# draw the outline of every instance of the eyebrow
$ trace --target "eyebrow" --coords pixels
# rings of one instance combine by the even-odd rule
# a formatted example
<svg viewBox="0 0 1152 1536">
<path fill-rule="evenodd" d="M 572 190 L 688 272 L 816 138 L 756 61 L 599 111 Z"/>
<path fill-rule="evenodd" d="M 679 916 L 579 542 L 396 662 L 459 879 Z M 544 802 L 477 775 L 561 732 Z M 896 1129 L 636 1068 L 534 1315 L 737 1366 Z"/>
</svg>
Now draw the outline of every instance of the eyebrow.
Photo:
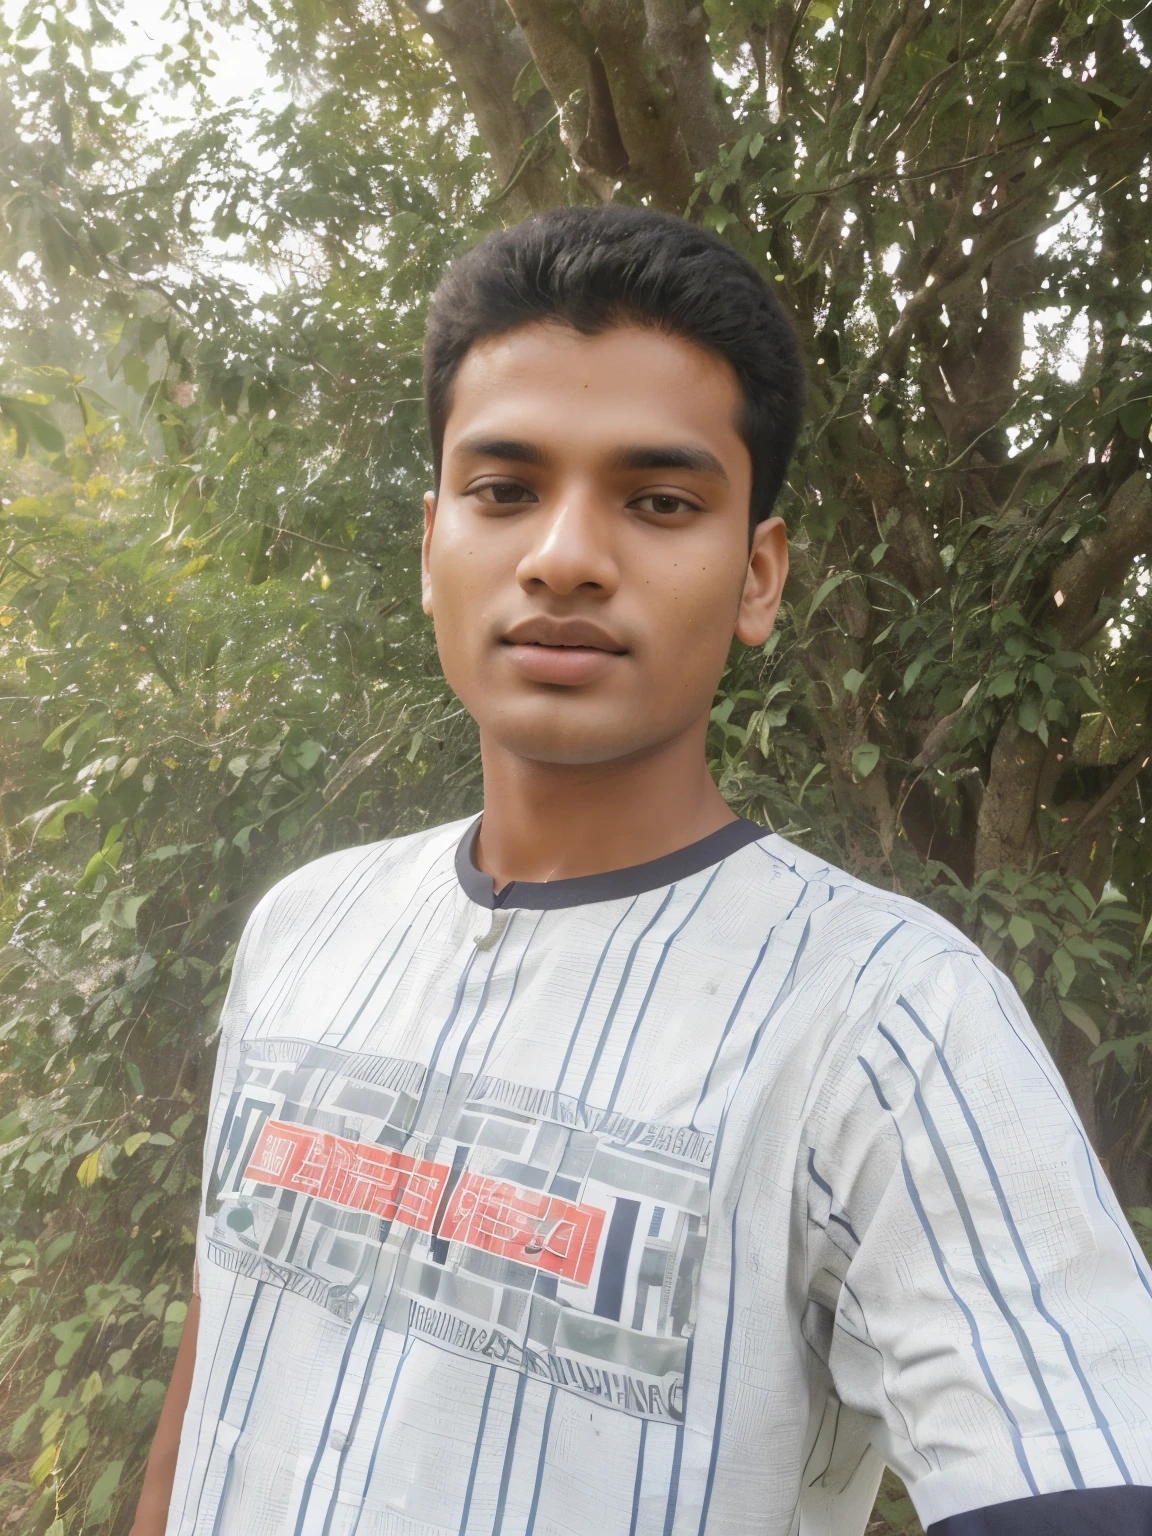
<svg viewBox="0 0 1152 1536">
<path fill-rule="evenodd" d="M 614 456 L 613 467 L 625 470 L 684 469 L 705 472 L 727 481 L 728 477 L 721 461 L 710 450 L 694 445 L 634 445 L 622 449 Z"/>
<path fill-rule="evenodd" d="M 708 473 L 726 481 L 728 477 L 722 463 L 711 451 L 696 445 L 671 444 L 667 445 L 632 445 L 622 448 L 612 458 L 612 468 L 621 470 L 683 469 Z M 462 439 L 453 449 L 453 457 L 486 457 L 543 467 L 550 462 L 548 454 L 537 444 L 515 439 L 477 437 Z"/>
<path fill-rule="evenodd" d="M 540 467 L 548 465 L 549 457 L 539 445 L 520 440 L 480 437 L 464 438 L 454 446 L 452 457 L 481 457 L 501 459 Z"/>
</svg>

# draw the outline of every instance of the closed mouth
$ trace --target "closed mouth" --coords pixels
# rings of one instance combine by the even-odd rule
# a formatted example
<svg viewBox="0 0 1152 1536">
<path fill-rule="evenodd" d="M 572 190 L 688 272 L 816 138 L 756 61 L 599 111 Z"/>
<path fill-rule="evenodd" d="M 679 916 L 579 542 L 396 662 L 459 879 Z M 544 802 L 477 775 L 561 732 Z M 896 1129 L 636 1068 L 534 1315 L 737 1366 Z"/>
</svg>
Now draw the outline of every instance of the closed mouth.
<svg viewBox="0 0 1152 1536">
<path fill-rule="evenodd" d="M 614 637 L 598 626 L 584 620 L 560 620 L 545 618 L 537 618 L 519 623 L 501 637 L 501 644 L 508 646 L 561 650 L 596 651 L 614 655 L 624 655 L 628 651 Z"/>
</svg>

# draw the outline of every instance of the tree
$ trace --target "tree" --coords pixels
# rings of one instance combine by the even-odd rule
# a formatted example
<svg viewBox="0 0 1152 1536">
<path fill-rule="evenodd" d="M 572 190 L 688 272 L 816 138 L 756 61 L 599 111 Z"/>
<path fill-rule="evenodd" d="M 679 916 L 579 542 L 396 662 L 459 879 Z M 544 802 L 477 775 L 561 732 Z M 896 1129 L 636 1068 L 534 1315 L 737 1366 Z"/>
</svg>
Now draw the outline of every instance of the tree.
<svg viewBox="0 0 1152 1536">
<path fill-rule="evenodd" d="M 1152 543 L 1148 266 L 1149 23 L 1139 10 L 1017 0 L 937 8 L 891 0 L 434 0 L 406 8 L 396 0 L 189 0 L 159 57 L 105 71 L 117 10 L 68 0 L 33 0 L 0 39 L 0 201 L 3 211 L 0 649 L 4 834 L 0 1164 L 6 1310 L 0 1325 L 5 1500 L 20 1531 L 124 1530 L 184 1304 L 213 1024 L 244 915 L 274 877 L 319 852 L 474 810 L 480 781 L 472 728 L 444 689 L 414 591 L 417 509 L 428 471 L 417 397 L 423 304 L 450 255 L 495 225 L 559 202 L 625 199 L 685 212 L 729 238 L 777 284 L 809 361 L 809 418 L 784 502 L 795 566 L 778 632 L 761 653 L 734 650 L 713 715 L 714 768 L 731 803 L 862 875 L 939 905 L 1015 977 L 1138 1227 L 1152 1233 L 1149 918 L 1148 554 Z M 259 28 L 285 97 L 218 106 L 208 88 L 213 55 L 242 24 Z M 157 81 L 184 104 L 176 125 L 156 110 Z M 909 1514 L 893 1495 L 880 1512 L 894 1531 Z"/>
</svg>

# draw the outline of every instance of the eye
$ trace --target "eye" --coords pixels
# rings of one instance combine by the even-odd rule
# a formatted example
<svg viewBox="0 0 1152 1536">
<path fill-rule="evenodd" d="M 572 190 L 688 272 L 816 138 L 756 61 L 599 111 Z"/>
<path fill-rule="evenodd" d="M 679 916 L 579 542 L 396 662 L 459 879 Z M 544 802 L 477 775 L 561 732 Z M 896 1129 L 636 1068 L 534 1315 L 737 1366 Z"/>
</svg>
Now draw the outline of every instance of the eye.
<svg viewBox="0 0 1152 1536">
<path fill-rule="evenodd" d="M 697 506 L 683 497 L 670 493 L 655 492 L 646 494 L 634 500 L 631 504 L 639 510 L 666 516 L 686 511 L 693 512 L 700 510 Z"/>
<path fill-rule="evenodd" d="M 504 505 L 514 505 L 533 502 L 537 499 L 532 491 L 520 483 L 510 480 L 496 480 L 482 483 L 471 488 L 468 493 L 489 504 Z"/>
</svg>

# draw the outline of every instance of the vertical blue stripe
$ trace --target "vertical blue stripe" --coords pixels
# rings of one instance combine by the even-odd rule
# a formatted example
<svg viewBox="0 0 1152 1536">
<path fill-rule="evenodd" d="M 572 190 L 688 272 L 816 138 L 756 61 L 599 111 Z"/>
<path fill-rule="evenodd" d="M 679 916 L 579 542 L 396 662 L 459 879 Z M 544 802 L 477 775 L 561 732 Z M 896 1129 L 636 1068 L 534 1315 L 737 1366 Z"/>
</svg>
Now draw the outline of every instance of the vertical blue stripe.
<svg viewBox="0 0 1152 1536">
<path fill-rule="evenodd" d="M 773 1001 L 753 1036 L 737 1084 L 742 1080 L 759 1048 L 768 1025 L 779 1009 L 792 993 L 802 956 L 805 952 L 811 929 L 811 915 L 806 920 L 788 971 Z"/>
<path fill-rule="evenodd" d="M 937 1060 L 956 1099 L 985 1168 L 1014 1247 L 1028 1278 L 1030 1289 L 1037 1311 L 1057 1332 L 1098 1427 L 1110 1450 L 1125 1483 L 1131 1484 L 1132 1477 L 1080 1363 L 1071 1338 L 1067 1331 L 1051 1313 L 1043 1300 L 1040 1283 L 1010 1209 L 1005 1192 L 977 1121 L 939 1044 L 910 1004 L 902 997 L 896 1000 L 932 1046 Z"/>
<path fill-rule="evenodd" d="M 587 989 L 574 1027 L 564 1054 L 556 1080 L 556 1093 L 561 1092 L 576 1044 L 581 1034 L 585 1017 L 596 988 L 608 954 L 618 932 L 637 904 L 638 897 L 633 897 L 613 928 L 600 953 Z"/>
<path fill-rule="evenodd" d="M 495 1024 L 474 1077 L 473 1081 L 479 1080 L 485 1073 L 490 1057 L 515 998 L 520 979 L 521 970 L 532 943 L 546 914 L 543 910 L 536 914 L 536 919 L 532 929 L 527 938 L 515 967 L 507 1000 L 499 1018 Z M 522 912 L 527 909 L 515 909 Z"/>
<path fill-rule="evenodd" d="M 727 1381 L 735 1314 L 737 1223 L 739 1195 L 732 1213 L 730 1240 L 730 1267 L 727 1314 L 722 1352 L 721 1370 L 707 1476 L 702 1502 L 698 1533 L 702 1536 L 706 1527 L 715 1478 L 722 1433 Z"/>
<path fill-rule="evenodd" d="M 238 1435 L 229 1453 L 224 1476 L 218 1497 L 211 1536 L 219 1536 L 220 1524 L 234 1470 L 236 1447 L 247 1426 L 257 1388 L 266 1360 L 270 1339 L 285 1291 L 281 1291 L 277 1297 L 265 1336 L 255 1374 L 245 1407 Z M 222 1414 L 217 1422 L 222 1422 Z"/>
<path fill-rule="evenodd" d="M 371 1387 L 376 1360 L 385 1331 L 383 1310 L 369 1350 L 356 1402 L 351 1417 L 344 1446 L 340 1453 L 333 1489 L 324 1523 L 322 1536 L 328 1536 L 348 1457 L 362 1417 L 364 1405 Z M 398 1362 L 380 1424 L 377 1429 L 376 1446 L 379 1445 L 399 1370 Z M 371 1277 L 366 1288 L 369 1293 L 383 1252 L 383 1243 L 377 1251 Z M 408 1347 L 406 1329 L 405 1346 L 401 1356 L 401 1364 Z"/>
<path fill-rule="evenodd" d="M 672 1536 L 678 1497 L 678 1489 L 682 1462 L 684 1431 L 683 1423 L 676 1427 L 673 1460 L 671 1469 L 662 1536 Z"/>
<path fill-rule="evenodd" d="M 631 1515 L 629 1530 L 629 1536 L 636 1536 L 644 1469 L 646 1438 L 648 1423 L 647 1418 L 640 1421 L 640 1431 Z"/>
<path fill-rule="evenodd" d="M 393 1399 L 402 1369 L 406 1362 L 412 1347 L 412 1342 L 406 1331 L 402 1349 L 397 1361 L 377 1430 L 372 1453 L 365 1477 L 361 1498 L 351 1536 L 356 1536 L 364 1509 L 367 1492 L 373 1476 L 385 1426 L 388 1419 Z"/>
<path fill-rule="evenodd" d="M 519 912 L 514 909 L 495 948 L 471 1022 L 462 1035 L 451 1069 L 451 1076 L 454 1081 L 460 1070 L 469 1044 L 486 1008 L 493 978 L 505 944 L 515 926 Z M 507 1012 L 506 1006 L 497 1027 Z"/>
<path fill-rule="evenodd" d="M 671 947 L 700 907 L 724 865 L 723 860 L 715 868 L 682 921 L 665 940 L 653 970 L 628 1038 L 611 1092 L 605 1107 L 609 1113 L 613 1110 L 639 1033 L 649 1005 Z"/>
<path fill-rule="evenodd" d="M 604 1051 L 610 1038 L 617 1013 L 628 984 L 637 955 L 644 940 L 669 906 L 677 889 L 676 885 L 671 885 L 651 918 L 631 945 L 620 979 L 607 1013 L 588 1069 L 578 1099 L 581 1105 L 585 1105 Z"/>
<path fill-rule="evenodd" d="M 551 1421 L 558 1393 L 557 1386 L 551 1386 L 542 1431 L 541 1442 L 530 1510 L 525 1529 L 525 1536 L 532 1536 L 538 1511 L 546 1463 Z"/>
<path fill-rule="evenodd" d="M 764 959 L 775 928 L 773 928 L 761 947 L 753 964 L 748 971 L 734 1004 L 723 1027 L 719 1040 L 708 1068 L 689 1124 L 692 1129 L 697 1129 L 696 1120 L 709 1091 L 713 1074 L 722 1054 L 724 1046 L 744 1003 L 753 981 Z"/>
<path fill-rule="evenodd" d="M 893 927 L 883 934 L 875 944 L 860 968 L 853 985 L 849 1000 L 854 996 L 856 988 L 873 960 L 879 952 L 899 930 L 906 925 L 905 920 L 901 918 Z"/>
<path fill-rule="evenodd" d="M 474 947 L 463 968 L 450 1011 L 436 1039 L 431 1052 L 419 1100 L 413 1113 L 410 1137 L 420 1129 L 421 1121 L 440 1055 L 460 1013 L 468 981 L 474 966 L 481 952 Z"/>
<path fill-rule="evenodd" d="M 1026 1333 L 1004 1297 L 986 1256 L 958 1177 L 924 1098 L 919 1077 L 900 1045 L 884 1024 L 876 1026 L 912 1077 L 914 1098 L 924 1127 L 961 1219 L 977 1269 L 991 1298 L 1009 1326 L 1056 1437 L 1066 1466 L 1075 1487 L 1084 1487 L 1084 1481 L 1061 1418 L 1047 1386 Z"/>
<path fill-rule="evenodd" d="M 331 1430 L 334 1414 L 339 1401 L 351 1356 L 355 1348 L 364 1317 L 362 1307 L 350 1327 L 341 1358 L 335 1382 L 302 1493 L 294 1529 L 294 1536 L 301 1536 L 315 1480 Z M 463 969 L 450 1012 L 438 1035 L 430 1057 L 419 1101 L 413 1116 L 410 1138 L 419 1130 L 421 1119 L 440 1054 L 460 1010 L 471 970 L 480 952 L 474 949 Z M 382 1301 L 382 1319 L 391 1295 L 391 1284 L 388 1295 Z M 398 1254 L 392 1280 L 401 1269 L 401 1255 Z M 378 1337 L 382 1322 L 376 1327 Z"/>
<path fill-rule="evenodd" d="M 521 1372 L 517 1383 L 507 1444 L 498 1495 L 496 1513 L 491 1536 L 500 1536 L 510 1484 L 523 1400 L 528 1377 L 526 1372 Z"/>
<path fill-rule="evenodd" d="M 411 916 L 395 945 L 363 999 L 340 1034 L 337 1046 L 342 1046 L 370 1005 L 387 978 L 392 964 L 422 913 L 435 896 L 442 896 L 452 888 L 446 884 L 428 892 L 417 911 Z M 353 986 L 349 988 L 342 1003 L 333 1010 L 333 1023 L 328 1026 L 320 1037 L 321 1043 L 325 1042 L 330 1029 L 344 1004 L 351 997 L 386 941 L 401 919 L 397 918 L 380 944 L 376 945 L 368 962 L 361 969 Z M 386 1007 L 396 989 L 379 1005 L 381 1013 Z M 407 970 L 407 964 L 397 980 L 397 986 Z"/>
<path fill-rule="evenodd" d="M 858 1062 L 868 1079 L 882 1108 L 892 1114 L 892 1122 L 901 1145 L 901 1163 L 906 1187 L 944 1284 L 968 1325 L 974 1353 L 987 1383 L 1008 1424 L 1016 1457 L 1032 1494 L 1037 1495 L 1039 1491 L 1026 1457 L 1018 1424 L 997 1382 L 985 1353 L 975 1316 L 954 1287 L 947 1271 L 944 1256 L 928 1218 L 911 1173 L 904 1148 L 904 1137 L 895 1113 L 883 1094 L 880 1083 L 868 1062 L 860 1055 Z"/>
<path fill-rule="evenodd" d="M 232 1364 L 219 1409 L 212 1423 L 213 1428 L 219 1423 L 223 1405 L 227 1403 L 257 1305 L 263 1290 L 264 1282 L 257 1282 L 249 1302 L 247 1316 L 243 1325 L 240 1340 L 234 1353 Z M 233 1288 L 226 1307 L 224 1320 L 215 1342 L 211 1367 L 205 1378 L 209 1386 L 214 1379 L 217 1361 L 220 1356 L 224 1325 L 236 1300 L 236 1276 L 231 1283 Z M 192 1466 L 198 1456 L 205 1429 L 209 1427 L 209 1422 L 202 1409 L 196 1432 L 196 1447 Z M 198 1509 L 202 1500 L 211 1454 L 210 1450 L 203 1467 L 196 1503 Z M 190 1469 L 182 1510 L 187 1510 L 192 1481 L 192 1473 Z"/>
<path fill-rule="evenodd" d="M 819 1189 L 829 1197 L 830 1205 L 829 1220 L 838 1223 L 859 1247 L 861 1240 L 846 1215 L 831 1209 L 831 1206 L 837 1202 L 832 1186 L 820 1175 L 815 1165 L 815 1149 L 809 1146 L 807 1168 L 810 1177 Z"/>
<path fill-rule="evenodd" d="M 491 1365 L 481 1408 L 480 1419 L 476 1434 L 476 1438 L 459 1529 L 459 1536 L 466 1536 L 471 1505 L 492 1393 L 497 1371 L 496 1365 Z"/>
<path fill-rule="evenodd" d="M 1054 1091 L 1055 1099 L 1071 1123 L 1083 1147 L 1095 1194 L 1102 1210 L 1117 1231 L 1132 1261 L 1138 1280 L 1151 1299 L 1152 1286 L 1145 1272 L 1147 1266 L 1142 1253 L 1136 1247 L 1131 1228 L 1119 1222 L 1101 1190 L 1097 1179 L 1095 1157 L 1078 1117 L 1062 1096 Z M 1036 1055 L 1026 1035 L 1021 1032 L 1016 1021 L 1005 1007 L 996 987 L 991 987 L 993 998 L 1002 1015 L 1018 1041 L 1047 1079 L 1048 1074 L 1043 1063 Z M 981 975 L 980 980 L 987 981 L 987 977 Z"/>
<path fill-rule="evenodd" d="M 310 926 L 306 929 L 266 986 L 260 1000 L 249 1012 L 248 1026 L 255 1026 L 262 1010 L 273 1008 L 290 986 L 295 984 L 310 964 L 318 948 L 323 948 L 344 917 L 345 909 L 359 898 L 361 885 L 370 881 L 377 871 L 380 855 L 379 846 L 370 846 L 366 858 L 355 866 L 324 902 Z M 292 980 L 286 979 L 290 970 Z M 307 948 L 301 950 L 307 940 Z"/>
</svg>

